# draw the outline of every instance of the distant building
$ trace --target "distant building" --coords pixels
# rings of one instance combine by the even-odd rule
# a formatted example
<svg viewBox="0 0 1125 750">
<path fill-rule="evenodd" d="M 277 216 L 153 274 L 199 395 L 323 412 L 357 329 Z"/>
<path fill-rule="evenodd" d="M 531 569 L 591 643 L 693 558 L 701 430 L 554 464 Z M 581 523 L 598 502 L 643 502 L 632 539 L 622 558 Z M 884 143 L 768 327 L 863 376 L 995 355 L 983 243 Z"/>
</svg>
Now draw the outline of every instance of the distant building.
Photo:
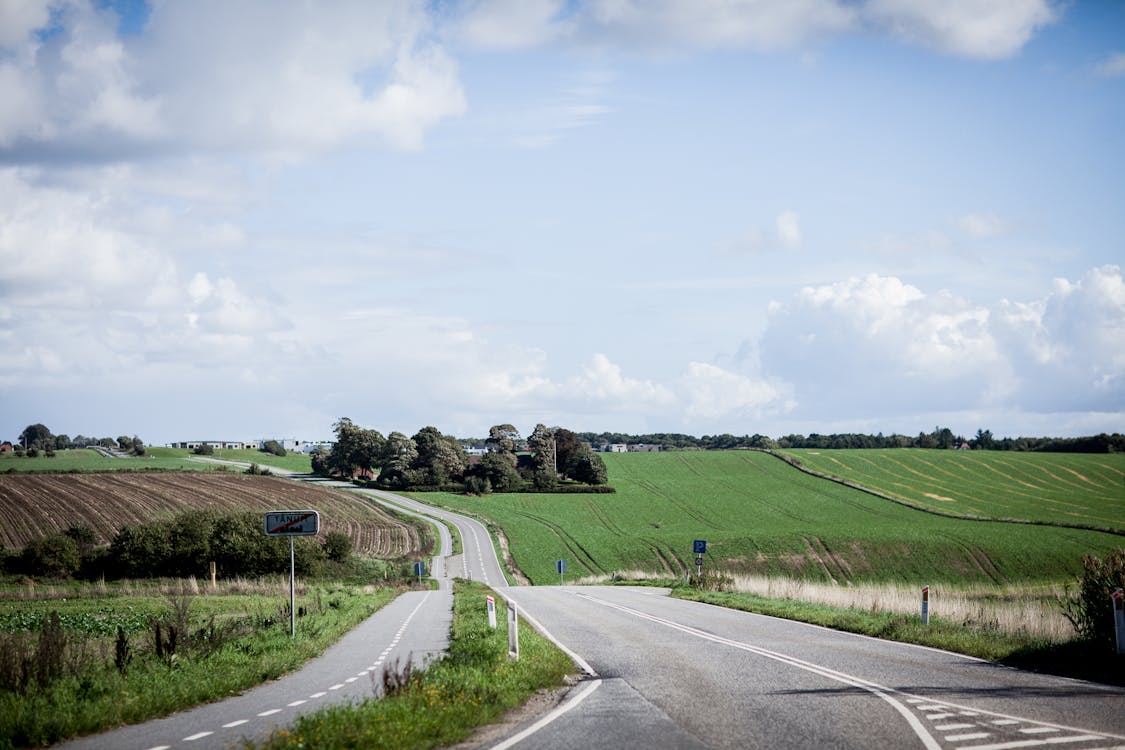
<svg viewBox="0 0 1125 750">
<path fill-rule="evenodd" d="M 5 442 L 0 443 L 0 453 L 8 453 L 14 451 L 14 447 L 12 443 L 8 441 L 3 441 Z"/>
<path fill-rule="evenodd" d="M 625 444 L 608 444 L 604 448 L 605 452 L 616 453 L 623 453 L 628 452 L 628 446 Z"/>
<path fill-rule="evenodd" d="M 481 447 L 465 447 L 464 452 L 469 456 L 484 456 L 487 452 L 487 448 Z"/>
<path fill-rule="evenodd" d="M 632 444 L 628 445 L 628 452 L 661 452 L 662 446 L 658 444 Z"/>
<path fill-rule="evenodd" d="M 300 449 L 300 452 L 307 454 L 311 454 L 318 451 L 331 452 L 335 442 L 327 441 L 308 441 L 303 444 Z"/>
<path fill-rule="evenodd" d="M 195 441 L 182 441 L 169 443 L 167 447 L 193 450 L 197 449 L 205 445 L 209 445 L 213 450 L 255 450 L 259 448 L 258 441 L 239 441 L 217 440 L 197 440 Z"/>
</svg>

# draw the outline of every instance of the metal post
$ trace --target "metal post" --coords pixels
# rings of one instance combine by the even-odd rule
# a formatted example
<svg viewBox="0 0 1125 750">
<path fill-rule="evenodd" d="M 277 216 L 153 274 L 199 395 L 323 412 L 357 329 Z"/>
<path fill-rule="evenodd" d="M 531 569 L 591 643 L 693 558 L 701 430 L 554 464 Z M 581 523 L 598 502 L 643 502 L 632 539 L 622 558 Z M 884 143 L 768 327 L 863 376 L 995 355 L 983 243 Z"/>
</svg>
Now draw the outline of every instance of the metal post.
<svg viewBox="0 0 1125 750">
<path fill-rule="evenodd" d="M 1118 588 L 1111 596 L 1113 604 L 1115 623 L 1116 643 L 1117 655 L 1125 654 L 1125 590 Z"/>
<path fill-rule="evenodd" d="M 921 619 L 923 625 L 928 625 L 929 615 L 929 585 L 922 587 Z"/>
<path fill-rule="evenodd" d="M 290 548 L 290 594 L 291 616 L 291 638 L 295 638 L 295 620 L 296 616 L 295 605 L 295 566 L 294 543 L 294 536 L 289 536 Z"/>
</svg>

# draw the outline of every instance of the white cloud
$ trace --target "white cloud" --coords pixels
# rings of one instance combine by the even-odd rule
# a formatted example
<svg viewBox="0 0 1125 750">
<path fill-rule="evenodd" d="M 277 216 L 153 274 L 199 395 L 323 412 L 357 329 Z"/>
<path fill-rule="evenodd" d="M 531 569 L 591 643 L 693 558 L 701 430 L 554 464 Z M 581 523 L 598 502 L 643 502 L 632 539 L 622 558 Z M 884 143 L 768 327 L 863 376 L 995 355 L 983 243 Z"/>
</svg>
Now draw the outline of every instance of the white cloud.
<svg viewBox="0 0 1125 750">
<path fill-rule="evenodd" d="M 0 48 L 13 46 L 25 40 L 33 31 L 44 27 L 49 19 L 50 9 L 48 0 L 4 0 L 0 5 Z"/>
<path fill-rule="evenodd" d="M 873 275 L 801 290 L 790 303 L 774 303 L 761 347 L 762 371 L 791 384 L 806 419 L 831 411 L 864 418 L 957 410 L 1005 408 L 1029 413 L 1112 411 L 1125 403 L 1125 286 L 1118 266 L 1093 269 L 1077 282 L 1058 280 L 1049 295 L 1023 304 L 1002 300 L 991 306 L 976 305 L 943 291 L 929 293 L 896 278 Z"/>
<path fill-rule="evenodd" d="M 572 24 L 558 17 L 565 7 L 563 0 L 479 0 L 465 14 L 459 22 L 459 37 L 471 46 L 497 50 L 511 50 L 542 45 L 567 33 Z"/>
<path fill-rule="evenodd" d="M 802 239 L 802 234 L 799 222 L 799 217 L 798 213 L 792 210 L 787 210 L 780 214 L 775 220 L 777 237 L 782 245 L 787 248 L 795 248 L 800 246 Z"/>
<path fill-rule="evenodd" d="M 1007 231 L 1006 223 L 994 214 L 988 213 L 972 213 L 964 216 L 957 220 L 958 227 L 969 236 L 975 239 L 982 239 L 1000 236 Z"/>
<path fill-rule="evenodd" d="M 1058 15 L 1047 0 L 1009 0 L 1002 2 L 987 0 L 947 0 L 940 2 L 925 0 L 869 0 L 862 9 L 866 18 L 895 36 L 931 47 L 949 54 L 982 59 L 1002 59 L 1016 54 L 1038 30 L 1054 22 Z"/>
<path fill-rule="evenodd" d="M 787 402 L 782 391 L 770 383 L 725 370 L 713 364 L 690 362 L 678 384 L 685 403 L 685 414 L 690 419 L 737 421 L 753 419 L 768 410 L 783 411 L 792 408 L 793 404 Z"/>
<path fill-rule="evenodd" d="M 429 40 L 432 24 L 423 7 L 412 2 L 344 3 L 319 6 L 279 5 L 261 0 L 232 4 L 210 0 L 188 3 L 162 3 L 154 5 L 142 36 L 117 38 L 115 14 L 94 8 L 87 0 L 73 0 L 62 5 L 59 31 L 40 43 L 22 35 L 0 69 L 0 89 L 35 107 L 36 117 L 0 117 L 0 147 L 41 150 L 52 147 L 89 157 L 206 148 L 221 150 L 233 148 L 285 156 L 300 156 L 357 139 L 377 139 L 396 148 L 418 148 L 427 130 L 442 119 L 462 113 L 466 106 L 455 63 Z"/>
<path fill-rule="evenodd" d="M 1096 66 L 1095 70 L 1098 75 L 1109 77 L 1114 77 L 1125 76 L 1125 52 L 1114 52 Z"/>
</svg>

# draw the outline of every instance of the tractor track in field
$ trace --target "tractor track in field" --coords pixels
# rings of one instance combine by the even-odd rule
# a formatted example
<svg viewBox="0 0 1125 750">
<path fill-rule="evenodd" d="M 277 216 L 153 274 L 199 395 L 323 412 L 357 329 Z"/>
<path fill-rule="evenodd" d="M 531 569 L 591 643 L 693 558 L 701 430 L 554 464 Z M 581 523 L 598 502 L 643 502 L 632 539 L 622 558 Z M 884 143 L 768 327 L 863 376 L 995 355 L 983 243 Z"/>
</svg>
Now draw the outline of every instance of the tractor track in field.
<svg viewBox="0 0 1125 750">
<path fill-rule="evenodd" d="M 541 524 L 557 536 L 562 543 L 571 553 L 577 562 L 593 575 L 604 574 L 608 572 L 585 548 L 581 543 L 560 526 L 540 516 L 524 511 L 513 511 L 513 514 L 521 516 Z"/>
</svg>

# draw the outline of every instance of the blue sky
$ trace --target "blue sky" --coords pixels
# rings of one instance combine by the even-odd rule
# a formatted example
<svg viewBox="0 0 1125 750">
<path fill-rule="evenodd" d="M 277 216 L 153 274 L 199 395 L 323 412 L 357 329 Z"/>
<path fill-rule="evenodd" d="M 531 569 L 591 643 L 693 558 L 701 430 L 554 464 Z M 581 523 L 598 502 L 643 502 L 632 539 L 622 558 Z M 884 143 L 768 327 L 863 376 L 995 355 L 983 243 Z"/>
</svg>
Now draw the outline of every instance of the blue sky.
<svg viewBox="0 0 1125 750">
<path fill-rule="evenodd" d="M 1107 2 L 862 0 L 642 0 L 325 3 L 307 7 L 254 0 L 162 3 L 0 0 L 0 437 L 11 439 L 33 421 L 70 435 L 135 433 L 151 443 L 200 438 L 326 437 L 340 415 L 386 432 L 432 426 L 467 437 L 506 421 L 528 433 L 537 422 L 598 431 L 766 434 L 990 429 L 997 435 L 1076 435 L 1125 430 L 1125 182 L 1125 5 Z"/>
</svg>

